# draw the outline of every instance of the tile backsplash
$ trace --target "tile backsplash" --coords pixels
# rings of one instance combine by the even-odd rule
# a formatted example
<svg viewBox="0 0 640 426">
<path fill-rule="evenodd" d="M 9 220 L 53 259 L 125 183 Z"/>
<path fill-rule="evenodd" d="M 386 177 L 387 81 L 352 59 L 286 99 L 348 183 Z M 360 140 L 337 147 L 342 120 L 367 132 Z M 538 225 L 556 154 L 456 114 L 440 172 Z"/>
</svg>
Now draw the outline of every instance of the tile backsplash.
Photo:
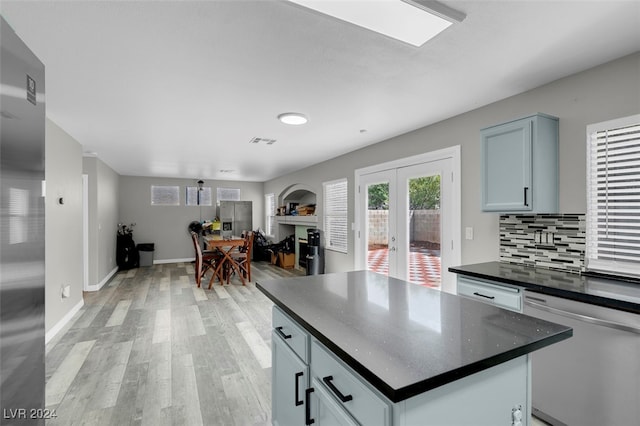
<svg viewBox="0 0 640 426">
<path fill-rule="evenodd" d="M 511 263 L 521 264 L 575 273 L 580 273 L 584 271 L 584 260 L 586 237 L 586 214 L 545 214 L 519 215 L 500 215 L 500 261 Z"/>
</svg>

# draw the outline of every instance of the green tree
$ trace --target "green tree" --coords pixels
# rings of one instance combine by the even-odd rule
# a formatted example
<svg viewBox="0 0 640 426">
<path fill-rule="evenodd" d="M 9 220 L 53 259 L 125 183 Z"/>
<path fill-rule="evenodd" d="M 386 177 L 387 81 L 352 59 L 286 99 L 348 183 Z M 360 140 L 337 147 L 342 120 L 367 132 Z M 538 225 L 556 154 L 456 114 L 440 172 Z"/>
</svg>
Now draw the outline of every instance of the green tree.
<svg viewBox="0 0 640 426">
<path fill-rule="evenodd" d="M 440 175 L 435 175 L 433 176 L 423 177 L 411 179 L 409 185 L 409 190 L 410 210 L 425 210 L 440 209 Z"/>
<path fill-rule="evenodd" d="M 369 210 L 384 210 L 388 209 L 389 203 L 389 183 L 382 183 L 368 186 L 368 206 Z"/>
</svg>

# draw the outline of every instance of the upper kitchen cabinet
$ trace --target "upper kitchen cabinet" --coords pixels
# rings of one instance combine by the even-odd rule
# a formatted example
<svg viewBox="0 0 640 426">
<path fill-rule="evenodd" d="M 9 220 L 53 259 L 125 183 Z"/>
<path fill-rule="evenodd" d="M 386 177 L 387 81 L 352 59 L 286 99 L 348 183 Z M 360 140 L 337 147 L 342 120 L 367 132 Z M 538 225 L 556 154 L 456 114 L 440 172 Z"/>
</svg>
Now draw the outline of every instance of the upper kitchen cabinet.
<svg viewBox="0 0 640 426">
<path fill-rule="evenodd" d="M 481 130 L 482 172 L 482 211 L 492 212 L 558 213 L 558 118 L 539 113 L 534 115 L 486 128 Z"/>
</svg>

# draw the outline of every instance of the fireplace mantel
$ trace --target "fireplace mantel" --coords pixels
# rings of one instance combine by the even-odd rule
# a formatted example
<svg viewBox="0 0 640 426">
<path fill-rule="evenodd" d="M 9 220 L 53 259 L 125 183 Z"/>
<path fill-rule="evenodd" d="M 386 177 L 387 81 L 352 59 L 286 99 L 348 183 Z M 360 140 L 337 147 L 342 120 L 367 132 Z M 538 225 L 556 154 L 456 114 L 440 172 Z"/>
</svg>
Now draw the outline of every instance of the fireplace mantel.
<svg viewBox="0 0 640 426">
<path fill-rule="evenodd" d="M 294 216 L 288 215 L 286 216 L 275 216 L 276 222 L 283 225 L 306 225 L 316 227 L 318 222 L 318 217 L 314 215 L 310 216 Z"/>
</svg>

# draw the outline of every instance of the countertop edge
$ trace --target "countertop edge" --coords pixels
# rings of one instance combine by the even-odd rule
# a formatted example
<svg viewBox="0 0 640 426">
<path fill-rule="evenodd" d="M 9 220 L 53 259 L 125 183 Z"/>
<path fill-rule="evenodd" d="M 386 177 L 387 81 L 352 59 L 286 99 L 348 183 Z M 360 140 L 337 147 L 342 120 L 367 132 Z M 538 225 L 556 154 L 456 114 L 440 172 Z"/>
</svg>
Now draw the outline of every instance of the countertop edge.
<svg viewBox="0 0 640 426">
<path fill-rule="evenodd" d="M 337 345 L 305 321 L 257 282 L 256 287 L 268 298 L 315 338 L 329 349 L 342 361 L 362 377 L 373 387 L 394 403 L 400 402 L 455 381 L 490 368 L 569 338 L 574 334 L 572 329 L 567 330 L 536 342 L 519 347 L 485 359 L 472 364 L 466 365 L 417 383 L 397 389 L 392 388 L 363 365 L 349 355 Z"/>
<path fill-rule="evenodd" d="M 449 272 L 472 277 L 499 282 L 524 288 L 537 293 L 549 295 L 594 305 L 628 312 L 636 314 L 640 314 L 640 309 L 635 303 L 596 295 L 555 288 L 519 280 L 502 277 L 496 275 L 470 271 L 463 269 L 465 265 L 461 265 L 460 267 L 448 267 Z"/>
</svg>

